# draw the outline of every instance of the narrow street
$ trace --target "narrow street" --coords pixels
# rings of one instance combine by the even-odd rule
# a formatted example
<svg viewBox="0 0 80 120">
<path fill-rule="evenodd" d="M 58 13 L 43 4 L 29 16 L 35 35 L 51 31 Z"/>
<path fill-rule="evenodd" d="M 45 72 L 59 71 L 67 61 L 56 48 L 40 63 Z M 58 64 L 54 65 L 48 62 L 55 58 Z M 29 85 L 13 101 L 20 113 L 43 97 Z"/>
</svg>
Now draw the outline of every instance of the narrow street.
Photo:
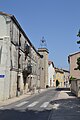
<svg viewBox="0 0 80 120">
<path fill-rule="evenodd" d="M 20 101 L 12 102 L 12 103 L 8 105 L 4 105 L 0 106 L 0 120 L 75 120 L 73 119 L 78 120 L 80 120 L 80 98 L 78 98 L 73 94 L 72 94 L 70 90 L 65 88 L 63 89 L 58 88 L 58 89 L 54 90 L 56 89 L 48 89 L 45 91 L 44 92 L 32 95 L 19 100 Z"/>
<path fill-rule="evenodd" d="M 25 98 L 21 100 L 16 102 L 9 105 L 3 106 L 0 107 L 0 120 L 49 120 L 50 115 L 52 108 L 50 105 L 50 102 L 54 100 L 57 95 L 58 91 L 57 91 L 53 89 L 50 89 L 42 93 L 26 98 Z"/>
</svg>

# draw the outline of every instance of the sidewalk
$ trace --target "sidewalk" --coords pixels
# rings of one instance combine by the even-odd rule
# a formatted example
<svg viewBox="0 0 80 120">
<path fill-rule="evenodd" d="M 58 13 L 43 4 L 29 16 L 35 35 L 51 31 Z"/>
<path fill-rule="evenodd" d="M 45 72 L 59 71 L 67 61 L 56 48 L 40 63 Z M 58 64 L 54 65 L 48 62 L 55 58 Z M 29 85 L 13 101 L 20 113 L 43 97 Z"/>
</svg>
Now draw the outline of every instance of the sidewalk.
<svg viewBox="0 0 80 120">
<path fill-rule="evenodd" d="M 52 106 L 52 110 L 50 116 L 48 120 L 80 120 L 80 99 L 73 95 L 70 91 L 66 91 L 62 90 L 61 92 L 60 90 L 58 96 L 55 100 L 51 101 L 50 105 L 51 103 Z"/>
<path fill-rule="evenodd" d="M 0 101 L 0 106 L 7 105 L 20 100 L 27 97 L 31 96 L 31 92 L 28 93 L 23 95 L 21 95 L 17 97 L 11 98 L 4 101 Z"/>
<path fill-rule="evenodd" d="M 39 94 L 38 90 L 36 90 L 34 94 L 31 90 L 31 92 L 27 92 L 26 94 L 20 95 L 20 96 L 9 99 L 8 99 L 4 101 L 0 101 L 0 106 L 2 106 L 10 104 L 16 102 L 25 98 L 33 96 Z M 41 89 L 40 92 L 41 93 L 45 91 L 47 91 L 47 89 Z"/>
</svg>

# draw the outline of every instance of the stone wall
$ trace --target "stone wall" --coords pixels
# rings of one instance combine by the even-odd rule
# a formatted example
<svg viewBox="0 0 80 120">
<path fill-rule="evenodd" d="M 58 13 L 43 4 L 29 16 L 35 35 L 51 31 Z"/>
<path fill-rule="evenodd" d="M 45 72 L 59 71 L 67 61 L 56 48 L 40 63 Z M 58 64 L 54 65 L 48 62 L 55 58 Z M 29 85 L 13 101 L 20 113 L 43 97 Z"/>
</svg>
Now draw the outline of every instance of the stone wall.
<svg viewBox="0 0 80 120">
<path fill-rule="evenodd" d="M 78 97 L 80 97 L 80 79 L 75 79 L 77 80 L 72 80 L 71 83 L 71 92 L 73 93 Z"/>
</svg>

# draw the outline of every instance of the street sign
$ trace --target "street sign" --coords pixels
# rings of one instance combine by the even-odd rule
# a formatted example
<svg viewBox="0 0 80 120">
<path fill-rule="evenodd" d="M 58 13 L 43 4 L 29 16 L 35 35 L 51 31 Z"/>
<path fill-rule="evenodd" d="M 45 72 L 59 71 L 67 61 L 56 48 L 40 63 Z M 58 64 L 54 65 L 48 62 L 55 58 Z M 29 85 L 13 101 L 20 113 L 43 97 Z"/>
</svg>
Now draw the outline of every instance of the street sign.
<svg viewBox="0 0 80 120">
<path fill-rule="evenodd" d="M 4 75 L 0 75 L 0 78 L 4 78 L 6 76 Z"/>
</svg>

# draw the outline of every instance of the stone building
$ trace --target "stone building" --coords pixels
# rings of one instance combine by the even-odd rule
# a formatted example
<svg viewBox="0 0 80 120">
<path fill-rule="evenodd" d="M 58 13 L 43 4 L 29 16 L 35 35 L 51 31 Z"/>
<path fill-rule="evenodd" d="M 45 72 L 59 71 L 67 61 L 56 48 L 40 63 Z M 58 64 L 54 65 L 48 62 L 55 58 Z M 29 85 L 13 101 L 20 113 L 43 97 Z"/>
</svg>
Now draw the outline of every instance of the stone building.
<svg viewBox="0 0 80 120">
<path fill-rule="evenodd" d="M 68 61 L 70 65 L 70 77 L 71 77 L 75 78 L 80 79 L 80 71 L 79 70 L 75 70 L 76 67 L 77 69 L 77 58 L 80 57 L 80 52 L 75 52 L 77 53 L 74 53 L 68 56 Z"/>
<path fill-rule="evenodd" d="M 75 52 L 77 53 L 74 53 L 68 56 L 68 61 L 70 65 L 70 79 L 72 76 L 71 84 L 71 88 L 70 86 L 71 89 L 72 94 L 73 93 L 78 97 L 80 97 L 80 70 L 75 70 L 76 67 L 77 69 L 77 58 L 79 58 L 80 56 L 80 52 Z"/>
<path fill-rule="evenodd" d="M 54 87 L 55 85 L 55 72 L 54 63 L 52 61 L 48 61 L 48 86 L 50 87 Z"/>
<path fill-rule="evenodd" d="M 64 74 L 64 87 L 66 87 L 66 88 L 70 87 L 69 82 L 70 72 L 68 70 L 64 70 L 63 68 Z"/>
<path fill-rule="evenodd" d="M 62 69 L 56 68 L 55 69 L 55 85 L 57 80 L 58 82 L 59 80 L 59 85 L 57 86 L 63 88 L 64 86 L 64 71 Z M 57 87 L 56 85 L 55 86 Z"/>
<path fill-rule="evenodd" d="M 41 51 L 38 52 L 30 41 L 21 27 L 19 23 L 13 15 L 5 14 L 7 13 L 0 12 L 0 100 L 3 100 L 14 97 L 15 96 L 21 94 L 23 94 L 29 90 L 33 88 L 34 85 L 36 88 L 40 87 L 41 83 L 40 83 L 42 67 L 40 67 L 41 65 L 42 59 L 41 61 L 42 57 L 39 53 Z M 45 50 L 44 54 L 46 55 L 47 58 L 46 52 L 47 53 L 49 53 Z M 45 76 L 48 74 L 46 73 L 44 74 L 46 74 Z M 46 79 L 48 78 L 44 78 L 44 80 Z M 46 67 L 45 69 L 47 69 Z M 44 67 L 43 68 L 44 70 Z"/>
<path fill-rule="evenodd" d="M 40 66 L 41 70 L 41 78 L 40 79 L 41 83 L 40 84 L 41 88 L 46 88 L 48 84 L 48 55 L 49 53 L 47 48 L 39 48 L 38 51 L 43 57 L 41 60 Z"/>
</svg>

